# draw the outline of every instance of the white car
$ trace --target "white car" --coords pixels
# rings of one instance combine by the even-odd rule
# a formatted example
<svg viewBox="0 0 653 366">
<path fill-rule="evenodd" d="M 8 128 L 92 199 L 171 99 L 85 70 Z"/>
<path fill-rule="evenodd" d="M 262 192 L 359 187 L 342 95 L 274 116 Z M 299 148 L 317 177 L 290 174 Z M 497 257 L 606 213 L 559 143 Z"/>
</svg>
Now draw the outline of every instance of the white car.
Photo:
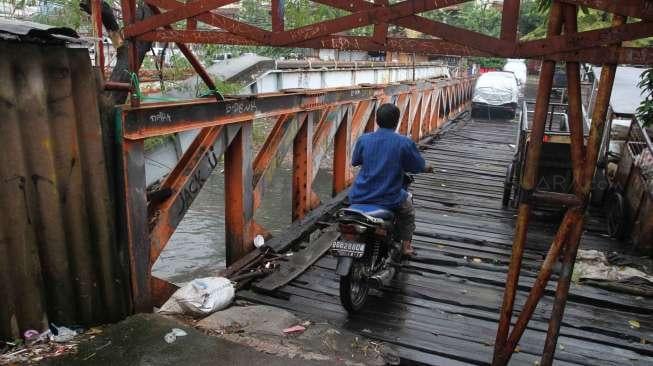
<svg viewBox="0 0 653 366">
<path fill-rule="evenodd" d="M 481 116 L 490 118 L 493 115 L 502 116 L 506 116 L 511 119 L 515 117 L 518 104 L 519 92 L 518 82 L 515 76 L 512 72 L 499 71 L 483 73 L 478 79 L 475 86 L 472 102 L 472 115 L 477 116 Z"/>
</svg>

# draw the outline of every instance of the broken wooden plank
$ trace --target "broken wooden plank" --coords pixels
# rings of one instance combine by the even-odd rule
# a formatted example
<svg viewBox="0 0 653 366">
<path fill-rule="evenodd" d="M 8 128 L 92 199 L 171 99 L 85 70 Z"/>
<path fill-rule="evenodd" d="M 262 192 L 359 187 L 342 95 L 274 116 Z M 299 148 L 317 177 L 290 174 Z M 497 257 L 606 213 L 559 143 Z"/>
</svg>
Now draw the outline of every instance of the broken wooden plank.
<svg viewBox="0 0 653 366">
<path fill-rule="evenodd" d="M 254 289 L 265 292 L 270 292 L 275 290 L 280 287 L 285 285 L 300 275 L 321 257 L 330 247 L 332 242 L 337 238 L 339 234 L 333 227 L 326 231 L 318 238 L 310 243 L 306 248 L 293 254 L 289 261 L 281 263 L 278 271 L 270 275 L 253 285 Z"/>
</svg>

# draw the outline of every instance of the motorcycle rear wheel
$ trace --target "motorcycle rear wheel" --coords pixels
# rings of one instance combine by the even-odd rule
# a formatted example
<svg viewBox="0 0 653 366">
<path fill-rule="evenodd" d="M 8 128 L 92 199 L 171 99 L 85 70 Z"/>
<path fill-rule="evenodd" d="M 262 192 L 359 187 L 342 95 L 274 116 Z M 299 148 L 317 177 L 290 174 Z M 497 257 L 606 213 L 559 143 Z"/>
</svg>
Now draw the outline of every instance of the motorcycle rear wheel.
<svg viewBox="0 0 653 366">
<path fill-rule="evenodd" d="M 349 273 L 345 276 L 341 276 L 339 286 L 341 303 L 348 313 L 355 313 L 363 308 L 368 298 L 369 287 L 362 275 L 364 271 L 365 263 L 359 260 L 354 260 L 351 266 Z"/>
</svg>

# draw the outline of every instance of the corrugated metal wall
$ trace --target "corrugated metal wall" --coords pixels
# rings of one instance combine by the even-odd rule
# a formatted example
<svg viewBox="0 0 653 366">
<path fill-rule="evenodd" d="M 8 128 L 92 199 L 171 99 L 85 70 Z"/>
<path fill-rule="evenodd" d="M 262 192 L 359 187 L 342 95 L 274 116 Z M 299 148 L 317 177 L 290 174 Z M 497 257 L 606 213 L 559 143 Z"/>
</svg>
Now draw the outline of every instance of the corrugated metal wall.
<svg viewBox="0 0 653 366">
<path fill-rule="evenodd" d="M 81 325 L 118 320 L 126 315 L 128 307 L 128 283 L 121 268 L 116 241 L 116 231 L 105 162 L 95 80 L 87 50 L 43 44 L 0 41 L 0 339 L 16 337 L 26 329 L 43 330 L 49 322 L 66 325 Z"/>
</svg>

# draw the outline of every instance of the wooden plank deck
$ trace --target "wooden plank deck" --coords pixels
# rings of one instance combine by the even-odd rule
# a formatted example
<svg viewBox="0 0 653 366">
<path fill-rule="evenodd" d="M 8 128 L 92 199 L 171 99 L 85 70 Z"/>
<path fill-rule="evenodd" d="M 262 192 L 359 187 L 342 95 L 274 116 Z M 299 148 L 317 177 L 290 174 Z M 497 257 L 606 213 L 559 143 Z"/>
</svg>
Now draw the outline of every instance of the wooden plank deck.
<svg viewBox="0 0 653 366">
<path fill-rule="evenodd" d="M 375 294 L 368 307 L 359 315 L 348 318 L 338 299 L 338 279 L 334 272 L 335 260 L 327 254 L 295 280 L 271 294 L 244 291 L 239 293 L 240 298 L 285 308 L 314 319 L 323 319 L 367 337 L 390 343 L 398 349 L 402 358 L 417 363 L 439 365 L 488 364 L 491 360 L 513 233 L 514 210 L 500 208 L 505 168 L 512 157 L 517 129 L 516 123 L 501 121 L 467 121 L 450 127 L 424 151 L 424 156 L 436 168 L 436 175 L 419 175 L 412 189 L 415 199 L 417 223 L 415 241 L 418 257 L 408 262 L 389 288 Z M 572 284 L 556 356 L 556 365 L 653 365 L 653 300 L 592 287 Z M 550 284 L 511 362 L 515 365 L 534 365 L 541 355 L 555 287 Z M 530 230 L 516 305 L 517 310 L 521 308 L 548 247 L 555 228 L 551 223 L 534 223 Z M 609 249 L 618 247 L 619 243 L 606 238 L 603 232 L 605 226 L 596 214 L 587 221 L 581 248 Z M 631 328 L 628 320 L 637 320 L 641 328 Z"/>
</svg>

